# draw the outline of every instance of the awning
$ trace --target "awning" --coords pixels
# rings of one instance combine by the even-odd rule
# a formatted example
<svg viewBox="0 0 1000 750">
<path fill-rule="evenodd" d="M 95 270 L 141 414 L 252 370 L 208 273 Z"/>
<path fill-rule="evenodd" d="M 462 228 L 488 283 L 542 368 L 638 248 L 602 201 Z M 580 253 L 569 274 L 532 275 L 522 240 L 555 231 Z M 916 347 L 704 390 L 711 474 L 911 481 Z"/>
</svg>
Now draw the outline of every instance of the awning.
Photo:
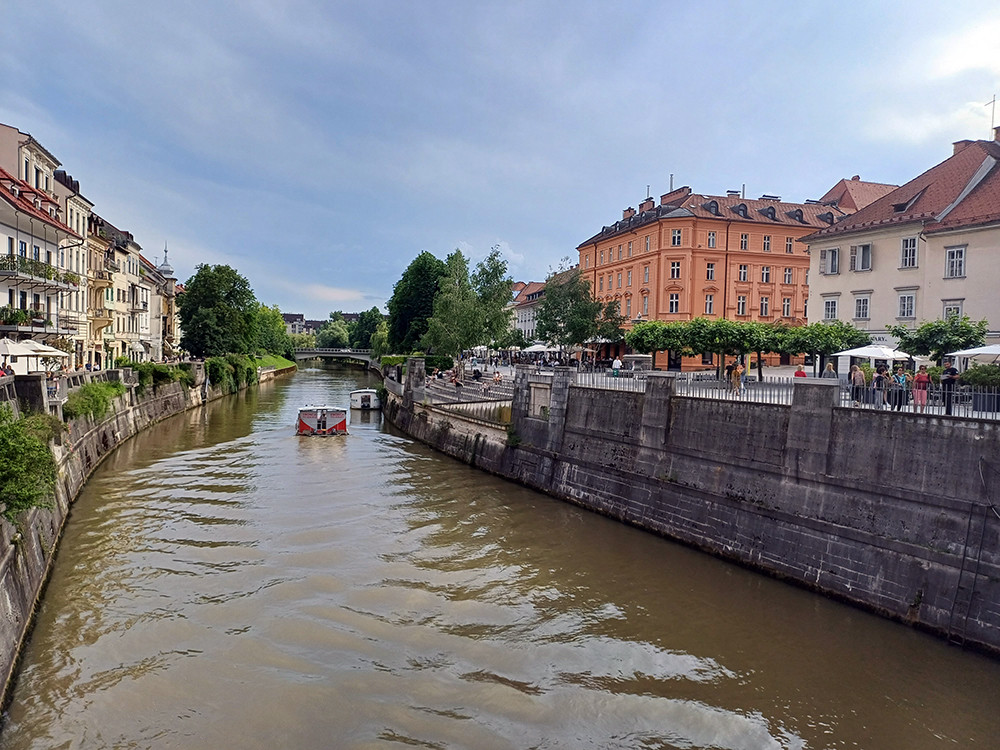
<svg viewBox="0 0 1000 750">
<path fill-rule="evenodd" d="M 139 353 L 145 353 L 145 349 L 140 343 L 136 342 L 132 342 L 131 347 L 132 351 Z"/>
</svg>

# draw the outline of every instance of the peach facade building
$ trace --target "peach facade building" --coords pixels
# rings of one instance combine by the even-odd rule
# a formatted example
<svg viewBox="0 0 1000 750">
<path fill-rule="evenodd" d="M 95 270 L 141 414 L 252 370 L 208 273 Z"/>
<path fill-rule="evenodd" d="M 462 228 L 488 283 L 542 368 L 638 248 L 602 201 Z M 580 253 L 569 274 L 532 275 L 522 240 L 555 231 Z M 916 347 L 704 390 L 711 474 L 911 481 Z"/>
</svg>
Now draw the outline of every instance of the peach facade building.
<svg viewBox="0 0 1000 750">
<path fill-rule="evenodd" d="M 595 296 L 604 301 L 618 301 L 622 314 L 632 323 L 649 320 L 686 321 L 699 317 L 745 321 L 782 321 L 790 325 L 804 325 L 809 313 L 809 255 L 800 238 L 832 225 L 846 213 L 838 207 L 817 202 L 790 203 L 769 195 L 747 200 L 737 190 L 720 197 L 695 194 L 689 187 L 682 187 L 661 196 L 658 206 L 652 197 L 623 212 L 622 218 L 578 246 L 581 275 L 590 281 Z M 682 358 L 673 353 L 656 353 L 653 366 L 663 369 L 700 369 L 713 364 L 710 355 Z M 609 356 L 624 353 L 624 343 L 610 345 Z"/>
</svg>

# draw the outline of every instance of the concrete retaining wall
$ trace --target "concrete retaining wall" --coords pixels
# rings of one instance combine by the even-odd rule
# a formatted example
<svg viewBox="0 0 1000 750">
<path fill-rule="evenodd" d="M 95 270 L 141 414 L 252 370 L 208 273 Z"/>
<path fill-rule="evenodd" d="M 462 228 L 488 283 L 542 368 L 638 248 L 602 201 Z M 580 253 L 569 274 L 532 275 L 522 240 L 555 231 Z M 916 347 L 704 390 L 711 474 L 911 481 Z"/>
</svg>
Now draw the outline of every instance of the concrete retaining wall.
<svg viewBox="0 0 1000 750">
<path fill-rule="evenodd" d="M 1000 424 L 955 418 L 837 408 L 836 385 L 817 380 L 798 381 L 792 407 L 675 396 L 672 377 L 652 375 L 645 394 L 581 388 L 571 384 L 572 372 L 558 369 L 552 377 L 518 371 L 510 433 L 423 405 L 407 391 L 399 401 L 391 397 L 386 416 L 407 433 L 459 459 L 554 496 L 823 593 L 1000 655 L 1000 514 Z M 545 409 L 539 408 L 540 393 L 550 399 Z"/>
<path fill-rule="evenodd" d="M 161 420 L 226 395 L 197 377 L 197 385 L 189 389 L 177 382 L 150 389 L 140 398 L 134 385 L 112 405 L 111 415 L 99 421 L 83 418 L 72 420 L 67 431 L 53 448 L 58 468 L 57 484 L 52 509 L 34 509 L 20 516 L 16 527 L 0 520 L 0 671 L 4 679 L 3 701 L 9 698 L 19 652 L 29 633 L 34 609 L 41 596 L 71 504 L 90 475 L 103 459 L 123 442 Z M 269 368 L 258 373 L 262 383 L 294 368 L 279 371 Z M 127 371 L 122 379 L 129 380 Z"/>
</svg>

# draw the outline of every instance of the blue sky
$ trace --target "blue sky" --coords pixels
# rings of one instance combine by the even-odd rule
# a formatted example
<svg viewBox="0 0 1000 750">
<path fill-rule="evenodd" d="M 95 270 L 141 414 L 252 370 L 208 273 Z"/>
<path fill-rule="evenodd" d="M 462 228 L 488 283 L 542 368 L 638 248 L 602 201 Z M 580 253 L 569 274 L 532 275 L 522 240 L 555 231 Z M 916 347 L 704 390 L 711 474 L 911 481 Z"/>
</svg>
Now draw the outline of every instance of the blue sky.
<svg viewBox="0 0 1000 750">
<path fill-rule="evenodd" d="M 332 2 L 325 0 L 174 0 L 158 3 L 112 0 L 11 2 L 0 7 L 0 121 L 31 134 L 58 158 L 105 219 L 132 232 L 149 259 L 160 260 L 165 243 L 179 279 L 189 278 L 198 263 L 228 263 L 248 277 L 260 301 L 315 318 L 384 305 L 406 265 L 425 249 L 442 258 L 457 247 L 475 261 L 499 244 L 516 280 L 540 280 L 580 243 L 647 196 L 667 192 L 670 180 L 708 195 L 746 187 L 748 197 L 771 193 L 796 202 L 819 197 L 839 179 L 857 174 L 869 181 L 903 183 L 949 156 L 953 140 L 990 137 L 990 99 L 1000 91 L 1000 6 L 995 2 L 640 2 Z"/>
</svg>

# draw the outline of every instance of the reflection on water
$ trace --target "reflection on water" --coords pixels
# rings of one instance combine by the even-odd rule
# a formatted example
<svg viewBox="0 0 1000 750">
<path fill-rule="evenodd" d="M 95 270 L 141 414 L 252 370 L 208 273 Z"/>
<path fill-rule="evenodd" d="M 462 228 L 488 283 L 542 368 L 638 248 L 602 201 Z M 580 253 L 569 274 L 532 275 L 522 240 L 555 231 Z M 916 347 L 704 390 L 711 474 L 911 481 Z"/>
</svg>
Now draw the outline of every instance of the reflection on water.
<svg viewBox="0 0 1000 750">
<path fill-rule="evenodd" d="M 128 443 L 96 473 L 75 506 L 0 741 L 0 748 L 415 747 L 436 748 L 924 748 L 994 746 L 1000 725 L 992 700 L 1000 686 L 1000 664 L 952 648 L 912 631 L 753 574 L 470 469 L 382 427 L 379 413 L 352 412 L 350 436 L 307 439 L 293 435 L 295 409 L 308 402 L 346 403 L 349 390 L 373 384 L 363 376 L 314 370 L 168 421 Z"/>
</svg>

